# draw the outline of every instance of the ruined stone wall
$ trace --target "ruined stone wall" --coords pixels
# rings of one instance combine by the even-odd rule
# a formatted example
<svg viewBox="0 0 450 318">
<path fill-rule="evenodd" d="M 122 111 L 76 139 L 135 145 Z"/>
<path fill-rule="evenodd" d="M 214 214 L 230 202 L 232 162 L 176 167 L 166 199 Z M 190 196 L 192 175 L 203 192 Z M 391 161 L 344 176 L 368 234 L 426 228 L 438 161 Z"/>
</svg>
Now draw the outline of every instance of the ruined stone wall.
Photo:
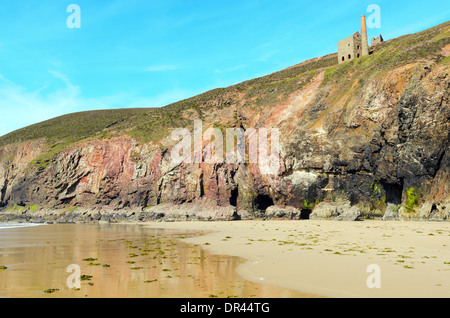
<svg viewBox="0 0 450 318">
<path fill-rule="evenodd" d="M 383 42 L 384 42 L 384 40 L 382 36 L 381 37 L 381 33 L 378 37 L 374 38 L 371 39 L 371 46 L 374 46 L 379 44 Z"/>
<path fill-rule="evenodd" d="M 338 59 L 339 63 L 341 63 L 352 60 L 352 59 L 360 57 L 362 55 L 362 51 L 361 36 L 359 32 L 356 32 L 351 36 L 338 42 Z"/>
</svg>

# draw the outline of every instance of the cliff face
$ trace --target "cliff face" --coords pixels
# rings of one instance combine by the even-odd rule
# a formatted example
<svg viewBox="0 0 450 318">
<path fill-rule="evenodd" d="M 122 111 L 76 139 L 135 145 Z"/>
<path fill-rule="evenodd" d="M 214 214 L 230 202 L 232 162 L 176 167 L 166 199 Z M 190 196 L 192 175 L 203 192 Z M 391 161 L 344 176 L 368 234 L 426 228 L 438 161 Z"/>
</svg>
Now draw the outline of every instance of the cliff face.
<svg viewBox="0 0 450 318">
<path fill-rule="evenodd" d="M 216 211 L 210 218 L 229 219 L 254 215 L 267 215 L 297 217 L 335 218 L 351 212 L 354 216 L 416 219 L 448 219 L 450 211 L 450 114 L 449 99 L 450 77 L 450 22 L 420 33 L 406 36 L 377 45 L 371 55 L 338 65 L 336 55 L 315 59 L 268 76 L 210 92 L 157 110 L 147 109 L 121 114 L 111 112 L 111 119 L 90 124 L 91 131 L 80 133 L 68 124 L 72 120 L 82 120 L 77 117 L 35 125 L 0 138 L 0 203 L 4 214 L 13 211 L 26 211 L 31 214 L 50 209 L 99 208 L 114 211 L 130 209 L 160 216 L 178 210 L 177 215 L 183 218 L 196 209 L 198 214 Z M 276 174 L 263 174 L 258 164 L 202 163 L 174 163 L 171 159 L 171 150 L 175 143 L 170 136 L 175 127 L 192 129 L 194 119 L 202 119 L 203 128 L 216 127 L 224 131 L 226 127 L 255 128 L 278 128 L 280 132 L 280 168 Z M 209 143 L 204 141 L 203 150 L 207 150 Z"/>
</svg>

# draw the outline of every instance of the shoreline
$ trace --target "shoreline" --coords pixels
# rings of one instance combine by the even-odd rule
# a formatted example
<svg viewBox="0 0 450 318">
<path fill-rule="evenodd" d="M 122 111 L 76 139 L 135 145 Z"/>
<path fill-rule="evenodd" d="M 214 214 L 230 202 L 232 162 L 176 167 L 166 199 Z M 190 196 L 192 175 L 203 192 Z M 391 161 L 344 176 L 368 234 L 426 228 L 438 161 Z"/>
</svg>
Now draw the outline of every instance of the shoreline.
<svg viewBox="0 0 450 318">
<path fill-rule="evenodd" d="M 206 235 L 182 240 L 188 243 L 200 245 L 206 250 L 214 254 L 236 256 L 247 260 L 236 269 L 244 279 L 273 286 L 287 288 L 318 297 L 339 298 L 404 298 L 450 297 L 450 225 L 446 222 L 400 221 L 369 221 L 353 222 L 331 221 L 310 221 L 252 221 L 178 222 L 150 222 L 146 225 L 153 228 L 208 231 Z M 379 267 L 380 273 L 381 288 L 369 288 L 367 282 L 375 272 L 368 271 L 373 263 Z"/>
<path fill-rule="evenodd" d="M 146 207 L 133 207 L 118 209 L 107 207 L 83 207 L 71 206 L 67 207 L 39 208 L 26 207 L 0 208 L 0 222 L 63 224 L 76 223 L 135 223 L 158 222 L 198 222 L 209 221 L 213 222 L 234 221 L 276 221 L 280 220 L 291 221 L 368 221 L 372 220 L 387 221 L 449 222 L 445 216 L 441 217 L 420 213 L 416 215 L 400 215 L 393 211 L 381 215 L 365 214 L 356 205 L 351 207 L 348 201 L 337 202 L 322 202 L 313 209 L 299 209 L 292 206 L 280 206 L 274 205 L 270 206 L 264 211 L 255 211 L 239 210 L 233 206 L 218 206 L 209 202 L 199 202 L 178 204 L 167 203 Z"/>
</svg>

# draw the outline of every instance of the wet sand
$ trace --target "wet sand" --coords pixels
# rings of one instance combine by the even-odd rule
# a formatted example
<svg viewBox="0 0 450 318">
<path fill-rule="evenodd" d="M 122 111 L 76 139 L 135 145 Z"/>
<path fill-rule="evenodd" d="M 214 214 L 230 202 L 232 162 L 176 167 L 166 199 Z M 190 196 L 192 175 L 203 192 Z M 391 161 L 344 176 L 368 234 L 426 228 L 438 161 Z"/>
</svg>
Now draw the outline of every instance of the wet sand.
<svg viewBox="0 0 450 318">
<path fill-rule="evenodd" d="M 190 222 L 96 225 L 79 224 L 42 226 L 0 230 L 0 265 L 8 266 L 6 270 L 0 270 L 0 297 L 123 298 L 131 297 L 168 298 L 245 297 L 266 298 L 340 297 L 450 297 L 450 222 L 394 222 L 374 221 L 352 222 L 316 221 L 239 221 L 234 222 Z M 83 281 L 80 290 L 68 289 L 66 282 L 69 275 L 66 268 L 71 264 L 79 264 L 82 275 L 93 276 L 88 280 Z M 374 263 L 380 270 L 380 288 L 368 288 L 367 281 L 373 273 L 366 270 Z"/>
<path fill-rule="evenodd" d="M 32 227 L 0 229 L 0 265 L 7 266 L 6 270 L 0 270 L 0 297 L 21 298 L 144 298 L 206 298 L 210 297 L 269 298 L 283 298 L 304 297 L 309 295 L 281 287 L 275 287 L 246 280 L 236 272 L 236 268 L 243 263 L 244 259 L 235 256 L 211 254 L 200 246 L 179 241 L 198 236 L 200 231 L 181 228 L 173 229 L 129 224 L 94 225 L 80 224 L 55 224 Z M 83 278 L 80 289 L 69 288 L 66 281 L 73 272 L 67 272 L 67 267 L 72 264 L 79 265 Z"/>
<path fill-rule="evenodd" d="M 307 220 L 309 221 L 259 221 L 159 223 L 149 224 L 149 227 L 166 229 L 212 231 L 208 234 L 183 240 L 198 245 L 214 254 L 236 256 L 247 259 L 237 269 L 238 273 L 248 280 L 274 286 L 292 289 L 326 297 L 365 297 L 374 298 L 381 297 L 394 298 L 401 297 L 416 298 L 439 297 L 445 298 L 450 297 L 450 222 L 379 221 L 345 222 Z M 375 272 L 369 265 L 376 265 Z M 372 284 L 379 281 L 379 286 Z"/>
</svg>

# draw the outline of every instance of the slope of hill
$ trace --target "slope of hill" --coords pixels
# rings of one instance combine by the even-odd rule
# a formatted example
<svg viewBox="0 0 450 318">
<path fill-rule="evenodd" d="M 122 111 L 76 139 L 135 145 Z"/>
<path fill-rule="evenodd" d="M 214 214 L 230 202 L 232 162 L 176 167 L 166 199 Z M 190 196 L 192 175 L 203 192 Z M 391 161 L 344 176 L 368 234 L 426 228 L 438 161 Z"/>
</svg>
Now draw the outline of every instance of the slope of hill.
<svg viewBox="0 0 450 318">
<path fill-rule="evenodd" d="M 354 216 L 396 218 L 447 219 L 450 209 L 450 151 L 449 147 L 450 111 L 448 103 L 450 80 L 450 21 L 427 30 L 391 40 L 373 47 L 371 55 L 338 65 L 336 54 L 314 59 L 275 73 L 225 88 L 221 88 L 160 108 L 125 109 L 76 113 L 59 117 L 18 130 L 0 138 L 0 204 L 3 208 L 2 216 L 25 211 L 28 216 L 52 209 L 67 211 L 97 208 L 119 212 L 128 209 L 141 212 L 151 217 L 176 216 L 184 219 L 195 216 L 215 219 L 272 215 L 309 216 L 319 218 L 350 218 Z M 276 128 L 280 130 L 281 168 L 275 176 L 262 174 L 258 165 L 249 162 L 238 164 L 217 163 L 173 164 L 169 153 L 175 143 L 170 134 L 176 128 L 187 128 L 192 132 L 194 119 L 201 119 L 203 127 L 232 128 Z"/>
</svg>

